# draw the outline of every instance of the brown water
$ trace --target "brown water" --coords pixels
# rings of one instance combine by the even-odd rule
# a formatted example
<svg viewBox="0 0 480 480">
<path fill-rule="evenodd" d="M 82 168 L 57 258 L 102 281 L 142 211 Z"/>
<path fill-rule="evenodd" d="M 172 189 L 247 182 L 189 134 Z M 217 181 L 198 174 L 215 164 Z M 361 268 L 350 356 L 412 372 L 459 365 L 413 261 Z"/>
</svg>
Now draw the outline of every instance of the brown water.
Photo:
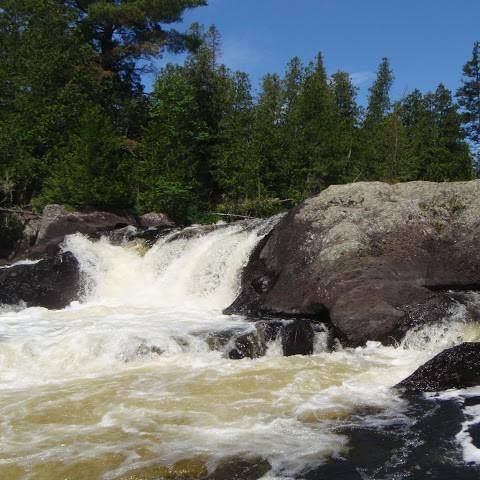
<svg viewBox="0 0 480 480">
<path fill-rule="evenodd" d="M 58 312 L 41 309 L 3 309 L 0 316 L 0 479 L 21 480 L 205 478 L 227 459 L 267 460 L 272 468 L 263 478 L 293 478 L 304 470 L 348 449 L 347 439 L 336 433 L 336 427 L 356 415 L 371 412 L 394 418 L 405 406 L 390 388 L 447 345 L 480 339 L 480 327 L 464 322 L 461 308 L 448 330 L 440 327 L 413 333 L 397 348 L 371 343 L 363 348 L 325 352 L 323 333 L 319 335 L 314 356 L 282 357 L 279 343 L 272 343 L 265 357 L 254 360 L 228 361 L 221 352 L 209 351 L 206 334 L 234 326 L 250 328 L 243 319 L 223 316 L 219 311 L 234 298 L 238 273 L 230 271 L 230 262 L 221 259 L 217 249 L 209 264 L 204 253 L 220 241 L 223 255 L 244 254 L 233 268 L 240 269 L 256 241 L 243 231 L 219 238 L 204 238 L 192 246 L 189 241 L 152 252 L 152 259 L 129 247 L 114 247 L 105 242 L 94 244 L 82 237 L 75 237 L 70 246 L 87 270 L 92 288 L 85 301 Z M 173 267 L 176 258 L 190 269 L 190 274 Z M 164 352 L 161 356 L 145 347 L 156 346 Z M 170 293 L 166 299 L 160 293 L 164 287 Z M 197 290 L 191 278 L 202 284 Z"/>
</svg>

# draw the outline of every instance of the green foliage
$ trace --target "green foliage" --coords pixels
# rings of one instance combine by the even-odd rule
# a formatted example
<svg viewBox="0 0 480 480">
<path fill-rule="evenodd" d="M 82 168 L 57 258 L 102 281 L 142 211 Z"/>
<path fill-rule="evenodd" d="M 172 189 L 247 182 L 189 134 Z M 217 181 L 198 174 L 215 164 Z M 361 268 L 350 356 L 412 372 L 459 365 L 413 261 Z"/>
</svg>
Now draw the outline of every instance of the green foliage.
<svg viewBox="0 0 480 480">
<path fill-rule="evenodd" d="M 473 149 L 476 155 L 477 162 L 476 164 L 477 172 L 480 167 L 479 160 L 480 162 L 480 42 L 475 42 L 472 54 L 472 58 L 463 66 L 463 74 L 462 85 L 457 91 L 458 102 L 462 110 L 462 118 L 466 134 L 473 145 Z"/>
<path fill-rule="evenodd" d="M 82 208 L 93 207 L 103 209 L 115 209 L 132 207 L 133 196 L 129 179 L 131 171 L 131 154 L 125 147 L 122 139 L 116 132 L 109 120 L 100 109 L 96 108 L 85 113 L 80 120 L 79 128 L 72 133 L 69 144 L 69 150 L 62 159 L 57 161 L 53 173 L 48 179 L 36 204 L 59 203 Z"/>
<path fill-rule="evenodd" d="M 22 238 L 23 226 L 22 224 L 15 215 L 7 214 L 0 214 L 0 257 L 8 257 L 14 250 L 17 243 Z"/>
<path fill-rule="evenodd" d="M 0 47 L 2 51 L 0 58 L 0 178 L 8 178 L 13 184 L 10 194 L 9 203 L 25 204 L 41 190 L 43 182 L 49 174 L 51 165 L 67 146 L 69 133 L 78 123 L 78 119 L 85 107 L 92 101 L 90 93 L 96 91 L 98 76 L 90 49 L 82 44 L 76 32 L 68 29 L 69 18 L 64 9 L 55 2 L 44 0 L 5 0 L 0 13 Z"/>
<path fill-rule="evenodd" d="M 84 38 L 101 56 L 101 63 L 106 70 L 121 71 L 128 68 L 129 64 L 136 59 L 150 57 L 157 55 L 164 49 L 179 52 L 198 40 L 188 34 L 180 33 L 173 29 L 168 30 L 164 26 L 180 21 L 184 10 L 206 5 L 206 0 L 65 0 L 64 2 L 75 14 L 76 23 Z"/>
<path fill-rule="evenodd" d="M 267 74 L 255 94 L 247 74 L 233 71 L 221 64 L 221 38 L 215 26 L 206 30 L 196 23 L 183 34 L 171 28 L 185 10 L 206 4 L 206 0 L 3 0 L 0 12 L 0 205 L 30 205 L 38 209 L 52 201 L 76 208 L 128 209 L 140 214 L 151 210 L 163 211 L 182 223 L 217 220 L 214 212 L 259 216 L 273 215 L 334 184 L 363 180 L 403 181 L 414 180 L 459 180 L 472 178 L 472 157 L 468 147 L 478 145 L 479 109 L 479 43 L 475 44 L 472 59 L 465 65 L 463 85 L 457 92 L 460 112 L 450 93 L 442 84 L 434 92 L 422 93 L 416 89 L 395 103 L 390 98 L 393 76 L 388 58 L 382 59 L 365 110 L 357 104 L 357 91 L 346 71 L 328 76 L 321 53 L 306 66 L 296 57 L 289 62 L 284 75 Z M 183 65 L 168 65 L 159 72 L 152 95 L 145 95 L 141 82 L 142 67 L 166 50 L 175 51 L 190 51 Z"/>
</svg>

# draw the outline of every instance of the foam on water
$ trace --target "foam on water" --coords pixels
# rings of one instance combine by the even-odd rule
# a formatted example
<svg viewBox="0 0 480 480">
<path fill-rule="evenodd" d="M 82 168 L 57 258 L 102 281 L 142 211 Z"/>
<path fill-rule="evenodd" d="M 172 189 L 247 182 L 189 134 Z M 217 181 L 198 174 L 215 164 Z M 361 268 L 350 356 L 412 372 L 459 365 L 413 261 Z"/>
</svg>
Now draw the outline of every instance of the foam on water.
<svg viewBox="0 0 480 480">
<path fill-rule="evenodd" d="M 241 271 L 255 245 L 277 220 L 271 222 L 223 227 L 206 234 L 168 235 L 147 251 L 137 244 L 113 245 L 105 239 L 94 242 L 81 235 L 71 236 L 64 246 L 79 258 L 85 283 L 84 299 L 61 311 L 38 308 L 0 310 L 0 430 L 3 442 L 0 451 L 0 478 L 47 480 L 78 478 L 78 471 L 90 478 L 119 479 L 136 470 L 147 472 L 158 464 L 171 466 L 180 460 L 202 461 L 210 471 L 224 458 L 260 456 L 267 459 L 274 468 L 265 478 L 292 478 L 309 465 L 317 465 L 330 455 L 339 455 L 347 449 L 346 438 L 334 432 L 336 426 L 362 410 L 375 410 L 394 417 L 404 408 L 404 402 L 390 388 L 435 354 L 452 344 L 480 339 L 480 330 L 476 324 L 464 322 L 465 313 L 460 306 L 448 327 L 429 327 L 410 333 L 402 344 L 391 348 L 372 341 L 362 348 L 326 352 L 327 333 L 317 331 L 314 356 L 282 357 L 280 339 L 270 343 L 266 357 L 253 360 L 230 361 L 208 347 L 207 334 L 229 328 L 251 328 L 245 318 L 224 316 L 221 312 L 237 296 Z M 476 455 L 466 448 L 466 459 Z"/>
</svg>

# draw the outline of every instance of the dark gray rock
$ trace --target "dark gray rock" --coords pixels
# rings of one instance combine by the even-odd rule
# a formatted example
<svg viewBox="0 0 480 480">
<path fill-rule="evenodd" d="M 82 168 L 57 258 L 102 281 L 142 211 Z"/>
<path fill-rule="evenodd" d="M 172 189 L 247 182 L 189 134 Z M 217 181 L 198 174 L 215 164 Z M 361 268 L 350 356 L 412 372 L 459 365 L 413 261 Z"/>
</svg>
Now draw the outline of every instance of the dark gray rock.
<svg viewBox="0 0 480 480">
<path fill-rule="evenodd" d="M 257 480 L 263 477 L 267 472 L 271 470 L 271 466 L 268 461 L 260 457 L 255 457 L 253 458 L 232 458 L 221 460 L 214 471 L 206 478 L 210 480 Z"/>
<path fill-rule="evenodd" d="M 280 336 L 282 344 L 282 351 L 285 356 L 298 355 L 309 355 L 313 353 L 314 347 L 315 333 L 319 331 L 326 332 L 324 324 L 314 324 L 308 319 L 277 319 L 251 320 L 255 327 L 247 330 L 243 327 L 233 328 L 209 333 L 205 335 L 206 342 L 212 350 L 223 351 L 229 359 L 256 358 L 265 355 L 269 342 L 273 342 Z"/>
<path fill-rule="evenodd" d="M 245 333 L 235 336 L 230 342 L 229 346 L 227 348 L 226 356 L 231 359 L 237 360 L 245 358 L 249 358 L 254 359 L 265 355 L 267 348 L 264 331 L 262 327 L 257 325 L 255 329 Z"/>
<path fill-rule="evenodd" d="M 53 204 L 45 207 L 34 246 L 29 251 L 23 252 L 24 256 L 27 255 L 31 258 L 40 258 L 44 256 L 50 256 L 58 253 L 58 246 L 63 240 L 66 235 L 77 233 L 92 235 L 104 231 L 104 232 L 137 224 L 135 218 L 128 215 L 119 215 L 114 213 L 97 211 L 85 212 L 67 211 L 63 206 Z"/>
<path fill-rule="evenodd" d="M 387 344 L 400 340 L 412 325 L 443 320 L 455 301 L 441 292 L 451 289 L 458 290 L 478 289 L 480 285 L 480 251 L 477 247 L 477 240 L 480 235 L 480 180 L 468 182 L 443 183 L 415 182 L 391 185 L 379 182 L 361 183 L 330 187 L 291 211 L 255 249 L 243 274 L 241 294 L 225 312 L 259 315 L 310 317 L 325 321 L 327 314 L 335 331 L 345 345 L 358 346 L 371 339 Z"/>
<path fill-rule="evenodd" d="M 284 356 L 301 355 L 310 355 L 313 353 L 315 332 L 311 323 L 309 320 L 296 319 L 285 323 L 285 324 L 281 329 L 281 335 L 283 352 Z"/>
<path fill-rule="evenodd" d="M 147 244 L 147 245 L 152 246 L 160 239 L 164 237 L 177 229 L 174 228 L 176 227 L 165 226 L 161 227 L 151 227 L 142 230 L 138 230 L 136 234 L 131 237 L 132 240 L 140 240 Z"/>
<path fill-rule="evenodd" d="M 348 439 L 348 450 L 342 452 L 342 457 L 327 459 L 324 464 L 305 472 L 297 477 L 300 480 L 357 480 L 364 479 L 453 480 L 478 480 L 480 476 L 480 465 L 465 463 L 456 436 L 467 419 L 461 399 L 424 398 L 422 395 L 409 398 L 402 415 L 386 418 L 384 413 L 372 414 L 358 414 L 343 425 L 338 425 L 335 431 Z"/>
<path fill-rule="evenodd" d="M 81 287 L 79 267 L 78 262 L 72 253 L 68 252 L 30 265 L 18 265 L 0 270 L 0 303 L 13 305 L 24 301 L 29 306 L 38 306 L 53 309 L 62 309 L 79 297 Z"/>
<path fill-rule="evenodd" d="M 454 388 L 459 389 L 480 385 L 480 342 L 467 342 L 458 346 L 445 350 L 420 367 L 411 375 L 395 387 L 406 391 L 425 392 L 429 392 L 440 391 Z"/>
<path fill-rule="evenodd" d="M 150 227 L 170 227 L 174 226 L 174 222 L 170 220 L 166 214 L 157 212 L 149 212 L 139 217 L 139 223 L 141 227 L 149 228 Z"/>
<path fill-rule="evenodd" d="M 136 238 L 140 231 L 136 227 L 132 225 L 128 225 L 128 226 L 116 229 L 108 233 L 107 235 L 113 245 L 114 244 L 119 245 L 125 242 L 128 242 Z"/>
</svg>

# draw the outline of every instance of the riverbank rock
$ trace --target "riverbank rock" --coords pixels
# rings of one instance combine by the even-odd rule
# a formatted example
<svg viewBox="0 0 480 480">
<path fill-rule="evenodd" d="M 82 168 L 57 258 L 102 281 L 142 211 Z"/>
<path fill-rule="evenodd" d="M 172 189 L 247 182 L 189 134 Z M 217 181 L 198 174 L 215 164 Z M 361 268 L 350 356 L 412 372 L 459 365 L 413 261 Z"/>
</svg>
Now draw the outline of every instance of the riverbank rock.
<svg viewBox="0 0 480 480">
<path fill-rule="evenodd" d="M 68 252 L 33 264 L 19 265 L 0 269 L 0 303 L 14 305 L 23 302 L 28 306 L 38 306 L 50 309 L 62 309 L 78 298 L 80 291 L 80 275 L 78 262 L 72 253 Z"/>
<path fill-rule="evenodd" d="M 8 264 L 20 252 L 28 251 L 35 243 L 40 225 L 41 221 L 40 216 L 30 212 L 20 210 L 16 211 L 12 209 L 6 212 L 0 214 L 0 264 Z"/>
<path fill-rule="evenodd" d="M 173 221 L 171 221 L 167 215 L 163 213 L 155 212 L 149 212 L 139 217 L 139 222 L 140 226 L 145 228 L 154 227 L 158 228 L 159 227 L 171 227 L 175 225 Z"/>
<path fill-rule="evenodd" d="M 408 391 L 431 392 L 441 391 L 454 388 L 459 389 L 480 385 L 480 342 L 467 342 L 458 346 L 445 350 L 420 367 L 411 375 L 400 383 L 395 387 Z"/>
<path fill-rule="evenodd" d="M 370 340 L 392 343 L 403 337 L 407 330 L 413 326 L 437 321 L 449 314 L 455 302 L 443 291 L 478 289 L 480 285 L 480 250 L 477 245 L 480 232 L 480 180 L 466 182 L 443 183 L 415 182 L 391 185 L 379 182 L 365 182 L 331 187 L 292 210 L 256 248 L 243 274 L 241 294 L 225 312 L 229 313 L 309 316 L 331 322 L 335 333 L 345 345 L 358 346 Z"/>
<path fill-rule="evenodd" d="M 420 395 L 408 398 L 401 415 L 391 417 L 386 423 L 384 414 L 360 414 L 344 425 L 338 426 L 335 431 L 348 439 L 348 449 L 338 456 L 329 459 L 321 465 L 298 476 L 304 480 L 352 480 L 371 479 L 446 480 L 478 480 L 480 476 L 480 465 L 465 461 L 463 452 L 475 452 L 479 446 L 471 427 L 468 429 L 473 443 L 465 450 L 459 440 L 459 432 L 464 431 L 466 423 L 473 422 L 467 410 L 470 401 L 479 402 L 479 398 L 461 396 L 452 398 L 446 398 Z"/>
<path fill-rule="evenodd" d="M 61 205 L 52 204 L 45 207 L 42 216 L 35 244 L 28 253 L 30 258 L 39 258 L 45 255 L 51 255 L 57 253 L 57 247 L 63 240 L 66 235 L 77 233 L 88 234 L 94 234 L 100 231 L 107 231 L 125 227 L 129 225 L 135 225 L 136 221 L 134 217 L 127 215 L 119 215 L 114 213 L 97 211 L 87 212 L 68 211 Z"/>
</svg>

